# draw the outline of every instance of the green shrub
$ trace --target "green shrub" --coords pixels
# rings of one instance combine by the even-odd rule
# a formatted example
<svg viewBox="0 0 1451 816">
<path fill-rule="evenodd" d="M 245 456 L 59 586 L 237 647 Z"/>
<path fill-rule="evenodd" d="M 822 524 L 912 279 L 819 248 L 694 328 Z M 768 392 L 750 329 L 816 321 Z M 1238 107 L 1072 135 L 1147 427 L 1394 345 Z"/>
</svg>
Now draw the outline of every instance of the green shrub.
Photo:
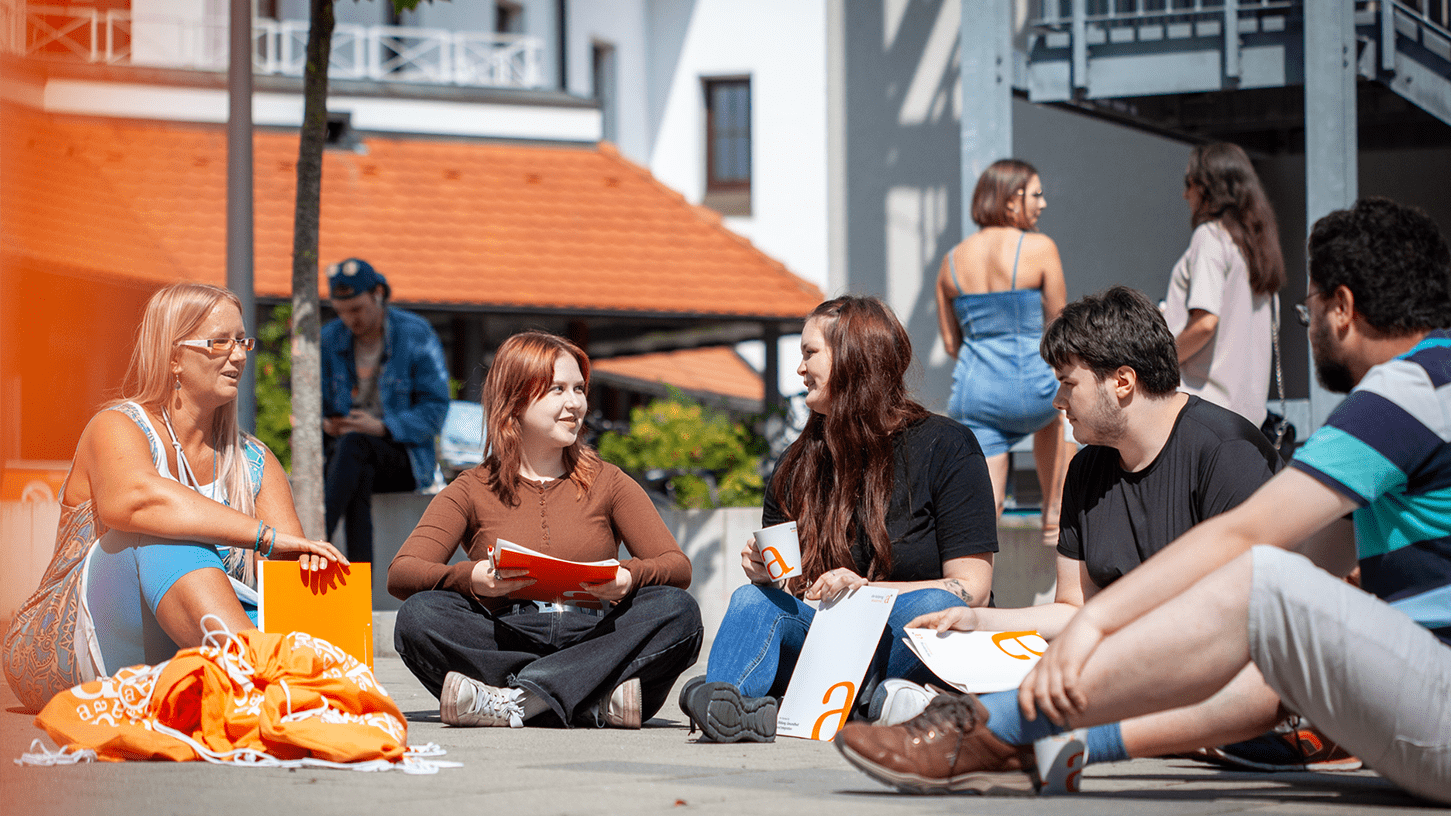
<svg viewBox="0 0 1451 816">
<path fill-rule="evenodd" d="M 602 458 L 639 477 L 655 469 L 669 474 L 668 489 L 677 504 L 685 509 L 737 506 L 759 506 L 763 499 L 763 482 L 760 472 L 761 457 L 767 446 L 745 423 L 734 423 L 725 415 L 708 409 L 676 392 L 670 399 L 659 399 L 631 411 L 631 427 L 628 434 L 604 433 L 598 443 Z"/>
<path fill-rule="evenodd" d="M 290 436 L 292 431 L 290 386 L 291 378 L 290 320 L 292 308 L 289 303 L 274 307 L 268 320 L 258 330 L 259 347 L 255 356 L 256 370 L 256 436 L 271 449 L 286 470 L 290 472 L 291 460 Z"/>
</svg>

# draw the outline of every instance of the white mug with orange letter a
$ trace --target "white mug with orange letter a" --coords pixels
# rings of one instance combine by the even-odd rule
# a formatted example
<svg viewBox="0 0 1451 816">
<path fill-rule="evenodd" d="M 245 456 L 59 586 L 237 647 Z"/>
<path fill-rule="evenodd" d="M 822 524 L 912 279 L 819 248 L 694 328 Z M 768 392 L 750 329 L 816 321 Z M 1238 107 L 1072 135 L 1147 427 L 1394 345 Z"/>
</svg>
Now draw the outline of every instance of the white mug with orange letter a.
<svg viewBox="0 0 1451 816">
<path fill-rule="evenodd" d="M 801 558 L 796 521 L 790 521 L 755 531 L 756 549 L 761 555 L 767 572 L 774 582 L 799 574 L 801 565 Z"/>
</svg>

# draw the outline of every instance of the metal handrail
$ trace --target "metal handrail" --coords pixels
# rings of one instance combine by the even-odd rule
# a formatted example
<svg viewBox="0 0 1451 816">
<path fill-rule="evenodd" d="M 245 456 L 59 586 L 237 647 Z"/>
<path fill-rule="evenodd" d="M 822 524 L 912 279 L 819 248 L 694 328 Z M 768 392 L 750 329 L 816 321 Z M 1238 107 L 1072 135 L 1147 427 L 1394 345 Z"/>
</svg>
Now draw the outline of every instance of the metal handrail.
<svg viewBox="0 0 1451 816">
<path fill-rule="evenodd" d="M 91 7 L 28 5 L 21 0 L 0 0 L 0 51 L 27 56 L 81 60 L 114 65 L 153 65 L 219 72 L 227 67 L 226 21 L 141 16 L 122 10 L 101 11 Z M 533 36 L 395 26 L 336 25 L 329 64 L 331 78 L 401 81 L 440 84 L 531 88 L 543 85 L 543 41 Z M 308 21 L 253 19 L 254 72 L 267 75 L 302 76 L 306 58 Z M 141 50 L 157 57 L 138 56 L 137 44 L 145 41 L 150 48 Z"/>
<path fill-rule="evenodd" d="M 1194 6 L 1179 8 L 1149 9 L 1143 6 L 1150 0 L 1131 0 L 1134 5 L 1132 10 L 1118 10 L 1111 4 L 1108 11 L 1097 13 L 1088 13 L 1085 2 L 1083 17 L 1084 22 L 1097 24 L 1160 21 L 1168 18 L 1189 19 L 1214 19 L 1223 16 L 1226 0 L 1193 0 Z M 1029 17 L 1028 26 L 1034 28 L 1057 30 L 1072 24 L 1077 15 L 1073 13 L 1066 15 L 1048 12 L 1050 8 L 1061 6 L 1062 0 L 1040 0 L 1038 17 Z M 1301 5 L 1300 0 L 1238 0 L 1237 7 L 1240 12 L 1252 12 L 1286 10 Z"/>
</svg>

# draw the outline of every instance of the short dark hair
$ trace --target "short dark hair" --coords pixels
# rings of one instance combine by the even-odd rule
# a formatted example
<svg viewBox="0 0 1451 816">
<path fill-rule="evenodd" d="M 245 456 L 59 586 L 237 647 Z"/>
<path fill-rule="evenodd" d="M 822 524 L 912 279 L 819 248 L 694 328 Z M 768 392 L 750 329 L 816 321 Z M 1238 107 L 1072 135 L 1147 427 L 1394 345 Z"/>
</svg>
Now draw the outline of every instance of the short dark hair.
<svg viewBox="0 0 1451 816">
<path fill-rule="evenodd" d="M 1143 294 L 1126 286 L 1118 285 L 1068 304 L 1045 330 L 1040 346 L 1040 352 L 1045 361 L 1056 369 L 1079 362 L 1101 381 L 1122 366 L 1128 366 L 1136 372 L 1140 389 L 1150 396 L 1166 396 L 1176 391 L 1181 381 L 1175 340 L 1158 308 Z"/>
<path fill-rule="evenodd" d="M 1369 197 L 1358 200 L 1351 209 L 1335 211 L 1316 221 L 1308 241 L 1309 277 L 1319 291 L 1328 295 L 1343 285 L 1353 294 L 1355 309 L 1371 327 L 1390 336 L 1402 336 L 1419 331 L 1451 326 L 1451 253 L 1435 222 L 1422 210 L 1379 197 Z"/>
</svg>

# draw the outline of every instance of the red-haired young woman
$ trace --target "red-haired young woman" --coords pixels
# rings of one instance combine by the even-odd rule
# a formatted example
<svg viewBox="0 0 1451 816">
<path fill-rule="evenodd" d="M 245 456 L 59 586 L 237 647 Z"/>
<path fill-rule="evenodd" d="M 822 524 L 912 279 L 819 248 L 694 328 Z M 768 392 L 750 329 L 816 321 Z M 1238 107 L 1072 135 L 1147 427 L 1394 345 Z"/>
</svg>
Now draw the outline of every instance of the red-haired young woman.
<svg viewBox="0 0 1451 816">
<path fill-rule="evenodd" d="M 525 723 L 589 727 L 637 727 L 661 708 L 675 680 L 697 658 L 703 634 L 698 606 L 687 592 L 692 568 L 642 488 L 581 441 L 590 368 L 585 352 L 563 338 L 541 332 L 524 332 L 507 339 L 497 352 L 485 382 L 482 400 L 487 424 L 488 457 L 438 493 L 388 569 L 388 591 L 404 600 L 396 621 L 395 644 L 406 665 L 440 701 L 440 717 L 451 726 L 521 726 Z M 505 597 L 531 583 L 520 571 L 493 571 L 487 552 L 500 538 L 572 562 L 615 558 L 621 539 L 633 558 L 623 561 L 612 581 L 580 588 L 605 605 L 542 604 Z M 467 559 L 448 563 L 460 547 Z"/>
</svg>

